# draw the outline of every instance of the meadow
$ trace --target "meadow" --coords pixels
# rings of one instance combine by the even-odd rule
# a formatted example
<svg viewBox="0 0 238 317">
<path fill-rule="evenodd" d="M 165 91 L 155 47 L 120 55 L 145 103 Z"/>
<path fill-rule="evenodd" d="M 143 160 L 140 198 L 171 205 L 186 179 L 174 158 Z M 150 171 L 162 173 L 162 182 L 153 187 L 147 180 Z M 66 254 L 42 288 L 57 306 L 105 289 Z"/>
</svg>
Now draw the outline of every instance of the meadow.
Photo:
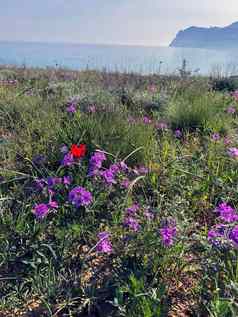
<svg viewBox="0 0 238 317">
<path fill-rule="evenodd" d="M 157 317 L 166 316 L 171 317 L 190 316 L 233 317 L 238 316 L 238 142 L 238 86 L 234 79 L 194 77 L 182 72 L 179 76 L 170 76 L 127 74 L 87 71 L 78 72 L 61 69 L 47 69 L 7 68 L 1 67 L 0 72 L 0 316 L 24 316 Z"/>
</svg>

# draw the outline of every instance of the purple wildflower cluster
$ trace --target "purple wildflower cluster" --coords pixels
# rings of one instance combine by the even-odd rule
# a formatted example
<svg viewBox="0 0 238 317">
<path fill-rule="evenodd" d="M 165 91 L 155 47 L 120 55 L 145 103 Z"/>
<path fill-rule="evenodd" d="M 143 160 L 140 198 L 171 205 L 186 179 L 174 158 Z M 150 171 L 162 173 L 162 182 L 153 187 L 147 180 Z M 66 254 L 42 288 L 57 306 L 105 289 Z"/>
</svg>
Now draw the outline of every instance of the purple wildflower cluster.
<svg viewBox="0 0 238 317">
<path fill-rule="evenodd" d="M 233 222 L 238 221 L 238 215 L 235 210 L 234 208 L 233 208 L 228 204 L 224 202 L 222 204 L 221 202 L 215 210 L 219 215 L 219 218 L 223 221 L 228 223 L 232 223 Z"/>
<path fill-rule="evenodd" d="M 218 213 L 219 217 L 218 219 L 222 222 L 218 224 L 217 224 L 209 230 L 208 235 L 208 241 L 213 244 L 212 245 L 216 246 L 220 246 L 223 243 L 231 243 L 235 246 L 238 246 L 238 225 L 235 223 L 238 222 L 238 215 L 235 209 L 225 202 L 221 202 L 215 209 L 215 212 Z"/>
<path fill-rule="evenodd" d="M 137 216 L 137 212 L 140 210 L 140 206 L 136 203 L 134 203 L 134 204 L 126 209 L 125 216 L 123 221 L 123 225 L 131 230 L 135 232 L 139 231 L 140 227 L 139 222 L 136 217 Z"/>
<path fill-rule="evenodd" d="M 73 114 L 77 111 L 77 103 L 75 101 L 71 101 L 67 103 L 66 110 L 68 113 Z"/>
<path fill-rule="evenodd" d="M 36 217 L 38 219 L 42 219 L 46 217 L 51 210 L 54 210 L 58 208 L 58 203 L 54 201 L 51 201 L 47 204 L 44 203 L 36 204 L 33 209 L 33 213 Z"/>
<path fill-rule="evenodd" d="M 238 157 L 238 148 L 232 147 L 233 148 L 229 148 L 228 151 L 228 155 L 233 158 L 237 159 Z"/>
<path fill-rule="evenodd" d="M 216 142 L 220 140 L 220 138 L 221 138 L 219 133 L 218 132 L 214 132 L 216 133 L 213 133 L 211 137 L 212 141 Z"/>
<path fill-rule="evenodd" d="M 96 249 L 98 252 L 110 254 L 112 251 L 112 244 L 110 240 L 109 241 L 110 235 L 110 233 L 106 231 L 102 232 L 101 231 L 98 235 L 99 242 L 97 244 Z"/>
<path fill-rule="evenodd" d="M 103 162 L 107 159 L 105 154 L 104 153 L 104 152 L 98 150 L 91 156 L 89 164 L 89 176 L 98 176 L 100 174 L 100 170 L 102 167 Z"/>
<path fill-rule="evenodd" d="M 79 186 L 77 187 L 76 187 L 69 192 L 68 198 L 70 202 L 78 208 L 81 206 L 87 206 L 91 204 L 93 199 L 92 194 L 88 191 L 83 188 L 84 187 Z"/>
<path fill-rule="evenodd" d="M 176 129 L 174 133 L 174 136 L 177 138 L 181 138 L 182 137 L 182 133 L 180 129 Z"/>
<path fill-rule="evenodd" d="M 170 247 L 174 244 L 174 240 L 175 240 L 177 234 L 177 230 L 175 221 L 170 221 L 160 229 L 160 233 L 163 245 L 166 247 Z"/>
</svg>

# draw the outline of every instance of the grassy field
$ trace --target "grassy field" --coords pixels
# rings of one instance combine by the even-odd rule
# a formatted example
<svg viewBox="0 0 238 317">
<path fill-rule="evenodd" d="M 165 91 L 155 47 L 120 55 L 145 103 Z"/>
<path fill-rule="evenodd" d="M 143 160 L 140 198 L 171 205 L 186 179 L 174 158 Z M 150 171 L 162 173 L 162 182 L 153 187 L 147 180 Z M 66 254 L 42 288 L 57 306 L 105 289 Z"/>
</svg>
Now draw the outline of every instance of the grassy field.
<svg viewBox="0 0 238 317">
<path fill-rule="evenodd" d="M 9 69 L 0 69 L 0 316 L 84 316 L 99 317 L 120 316 L 133 317 L 190 316 L 233 317 L 238 316 L 238 200 L 238 92 L 235 84 L 227 79 L 126 74 L 87 71 L 80 72 L 57 69 Z"/>
</svg>

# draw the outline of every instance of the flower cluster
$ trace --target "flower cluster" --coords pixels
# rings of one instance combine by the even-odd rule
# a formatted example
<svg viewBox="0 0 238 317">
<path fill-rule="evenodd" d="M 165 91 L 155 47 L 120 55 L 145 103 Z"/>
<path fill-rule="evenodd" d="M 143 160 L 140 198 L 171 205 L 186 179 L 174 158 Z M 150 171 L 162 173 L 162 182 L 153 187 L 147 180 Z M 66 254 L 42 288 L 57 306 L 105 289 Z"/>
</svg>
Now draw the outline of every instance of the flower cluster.
<svg viewBox="0 0 238 317">
<path fill-rule="evenodd" d="M 42 219 L 47 216 L 50 211 L 58 208 L 58 203 L 54 201 L 51 201 L 47 204 L 44 203 L 36 204 L 33 209 L 33 213 L 38 219 Z"/>
<path fill-rule="evenodd" d="M 163 245 L 166 247 L 169 247 L 173 245 L 174 243 L 174 239 L 176 238 L 177 232 L 176 224 L 174 222 L 170 222 L 172 223 L 169 223 L 162 228 L 160 229 L 160 233 Z"/>
<path fill-rule="evenodd" d="M 139 221 L 136 218 L 137 212 L 139 211 L 140 207 L 137 203 L 134 203 L 134 204 L 126 209 L 125 216 L 123 221 L 123 225 L 133 231 L 136 232 L 140 229 Z"/>
<path fill-rule="evenodd" d="M 112 244 L 110 240 L 109 241 L 110 233 L 106 231 L 98 233 L 98 237 L 99 241 L 96 246 L 96 250 L 99 252 L 106 253 L 110 254 L 112 251 Z"/>
<path fill-rule="evenodd" d="M 222 242 L 223 243 L 231 243 L 236 246 L 238 246 L 238 225 L 234 224 L 238 221 L 238 214 L 237 214 L 235 209 L 225 202 L 221 202 L 215 209 L 215 212 L 219 214 L 219 218 L 218 219 L 222 222 L 218 224 L 217 224 L 209 230 L 208 235 L 208 241 L 213 244 L 212 245 L 216 246 L 220 246 Z"/>
<path fill-rule="evenodd" d="M 233 148 L 229 148 L 228 151 L 228 155 L 233 158 L 238 158 L 238 148 L 232 147 Z"/>
<path fill-rule="evenodd" d="M 69 201 L 78 208 L 81 206 L 87 206 L 91 204 L 93 199 L 91 193 L 83 188 L 84 187 L 78 186 L 71 190 L 68 196 Z"/>
</svg>

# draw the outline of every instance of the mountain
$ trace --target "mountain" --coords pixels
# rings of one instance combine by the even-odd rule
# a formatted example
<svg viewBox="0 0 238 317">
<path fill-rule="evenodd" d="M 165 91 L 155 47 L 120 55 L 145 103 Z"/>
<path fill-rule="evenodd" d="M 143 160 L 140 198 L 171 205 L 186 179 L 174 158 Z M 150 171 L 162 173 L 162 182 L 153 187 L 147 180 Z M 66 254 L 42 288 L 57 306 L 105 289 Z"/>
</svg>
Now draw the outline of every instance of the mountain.
<svg viewBox="0 0 238 317">
<path fill-rule="evenodd" d="M 211 27 L 207 28 L 201 27 L 197 27 L 193 26 L 186 29 L 178 32 L 174 40 L 171 42 L 170 47 L 180 47 L 203 48 L 211 48 L 215 49 L 234 48 L 238 48 L 238 22 L 236 22 L 226 27 Z"/>
</svg>

